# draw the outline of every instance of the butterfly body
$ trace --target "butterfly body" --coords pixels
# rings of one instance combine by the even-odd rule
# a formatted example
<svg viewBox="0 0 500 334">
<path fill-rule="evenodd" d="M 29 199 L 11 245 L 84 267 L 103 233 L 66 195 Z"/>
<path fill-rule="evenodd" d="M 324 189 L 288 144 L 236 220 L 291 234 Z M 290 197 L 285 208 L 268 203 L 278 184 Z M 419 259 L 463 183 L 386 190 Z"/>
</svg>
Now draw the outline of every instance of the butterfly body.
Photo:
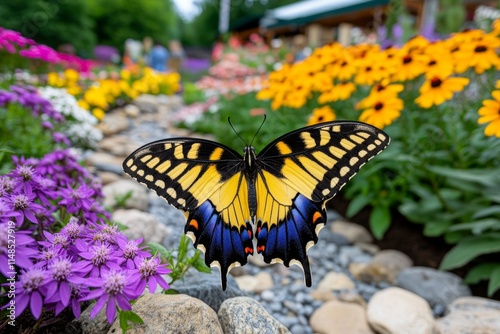
<svg viewBox="0 0 500 334">
<path fill-rule="evenodd" d="M 162 140 L 145 145 L 134 152 L 123 162 L 124 171 L 153 190 L 175 207 L 184 211 L 187 218 L 185 232 L 193 241 L 195 246 L 205 252 L 205 262 L 210 266 L 220 267 L 222 284 L 225 290 L 227 273 L 232 267 L 246 264 L 248 255 L 261 254 L 267 263 L 299 264 L 304 271 L 306 285 L 311 287 L 312 281 L 307 250 L 318 241 L 318 231 L 326 224 L 325 203 L 335 195 L 340 189 L 366 162 L 384 149 L 389 144 L 389 138 L 384 132 L 364 123 L 354 122 L 329 122 L 293 131 L 278 138 L 265 147 L 258 155 L 252 146 L 244 147 L 243 156 L 230 148 L 212 141 L 189 138 L 176 138 Z"/>
</svg>

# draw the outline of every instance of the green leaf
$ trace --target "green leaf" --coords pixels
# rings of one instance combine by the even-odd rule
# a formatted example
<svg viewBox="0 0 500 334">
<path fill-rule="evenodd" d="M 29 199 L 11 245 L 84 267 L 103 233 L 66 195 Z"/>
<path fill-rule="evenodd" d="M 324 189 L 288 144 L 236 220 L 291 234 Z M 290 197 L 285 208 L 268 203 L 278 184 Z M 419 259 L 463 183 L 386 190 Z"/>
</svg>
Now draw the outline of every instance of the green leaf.
<svg viewBox="0 0 500 334">
<path fill-rule="evenodd" d="M 200 272 L 207 273 L 211 273 L 211 268 L 206 265 L 203 258 L 201 257 L 197 257 L 195 261 L 192 264 L 193 268 L 194 268 Z"/>
<path fill-rule="evenodd" d="M 498 263 L 483 263 L 473 267 L 467 274 L 464 280 L 468 284 L 476 284 L 482 280 L 485 280 L 489 278 L 495 268 L 500 268 L 500 264 Z"/>
<path fill-rule="evenodd" d="M 485 219 L 475 221 L 452 225 L 449 229 L 449 231 L 469 230 L 476 235 L 481 234 L 491 228 L 500 227 L 500 220 L 492 218 Z"/>
<path fill-rule="evenodd" d="M 439 269 L 448 270 L 460 267 L 466 264 L 479 255 L 491 253 L 500 252 L 500 233 L 491 233 L 491 234 L 476 236 L 465 239 L 452 248 L 452 249 L 445 255 Z"/>
<path fill-rule="evenodd" d="M 346 214 L 347 218 L 350 218 L 357 214 L 362 208 L 369 204 L 371 200 L 371 196 L 361 195 L 357 195 L 349 204 Z"/>
<path fill-rule="evenodd" d="M 440 236 L 446 232 L 449 228 L 452 223 L 451 221 L 444 220 L 442 221 L 433 221 L 425 223 L 425 225 L 423 233 L 425 236 L 434 237 Z"/>
<path fill-rule="evenodd" d="M 153 253 L 158 253 L 163 258 L 168 259 L 171 257 L 171 253 L 162 245 L 158 243 L 154 242 L 151 242 L 147 244 L 147 246 L 151 251 Z"/>
<path fill-rule="evenodd" d="M 491 272 L 490 280 L 488 286 L 488 290 L 487 294 L 491 297 L 500 287 L 500 266 L 499 266 Z"/>
<path fill-rule="evenodd" d="M 132 311 L 125 311 L 127 316 L 127 320 L 131 322 L 140 324 L 144 324 L 144 322 L 142 318 L 136 313 Z"/>
<path fill-rule="evenodd" d="M 173 294 L 171 295 L 178 294 L 179 294 L 179 291 L 175 289 L 169 288 L 171 289 L 165 290 L 163 290 L 163 294 L 168 294 L 166 295 Z"/>
<path fill-rule="evenodd" d="M 382 206 L 374 207 L 370 215 L 370 222 L 369 220 L 371 230 L 375 237 L 380 240 L 383 236 L 389 227 L 391 222 L 391 215 L 388 207 Z"/>
<path fill-rule="evenodd" d="M 474 219 L 481 218 L 487 216 L 491 216 L 496 214 L 500 214 L 500 205 L 496 205 L 492 206 L 486 207 L 475 212 L 475 213 L 472 218 Z"/>
</svg>

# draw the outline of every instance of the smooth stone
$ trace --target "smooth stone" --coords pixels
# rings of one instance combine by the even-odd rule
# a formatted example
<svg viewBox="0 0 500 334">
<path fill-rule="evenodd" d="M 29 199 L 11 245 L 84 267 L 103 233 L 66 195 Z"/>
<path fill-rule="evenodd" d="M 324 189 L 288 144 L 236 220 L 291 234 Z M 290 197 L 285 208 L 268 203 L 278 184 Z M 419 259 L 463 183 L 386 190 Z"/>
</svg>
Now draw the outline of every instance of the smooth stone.
<svg viewBox="0 0 500 334">
<path fill-rule="evenodd" d="M 139 108 L 141 112 L 150 113 L 155 113 L 158 111 L 158 107 L 161 102 L 160 101 L 157 96 L 149 94 L 143 94 L 139 96 L 133 101 L 133 104 L 137 106 Z"/>
<path fill-rule="evenodd" d="M 253 255 L 248 257 L 248 262 L 249 262 L 258 267 L 267 267 L 272 265 L 267 263 L 264 260 L 262 255 L 257 253 L 258 254 Z"/>
<path fill-rule="evenodd" d="M 402 270 L 397 276 L 396 285 L 402 288 L 412 292 L 420 296 L 428 301 L 431 307 L 437 304 L 447 305 L 457 298 L 472 295 L 468 286 L 464 284 L 463 279 L 452 273 L 425 267 L 411 267 Z"/>
<path fill-rule="evenodd" d="M 133 104 L 128 104 L 123 107 L 123 110 L 128 117 L 135 118 L 139 116 L 140 114 L 140 108 Z"/>
<path fill-rule="evenodd" d="M 262 305 L 253 299 L 248 297 L 236 297 L 234 298 L 228 299 L 222 303 L 218 313 L 219 320 L 224 333 L 253 333 L 257 334 L 264 333 L 277 333 L 282 334 L 291 332 L 286 327 L 278 322 L 278 320 L 271 316 Z"/>
<path fill-rule="evenodd" d="M 93 166 L 97 169 L 101 171 L 105 171 L 117 174 L 118 175 L 122 175 L 123 171 L 122 167 L 123 159 L 115 156 L 108 153 L 102 152 L 94 152 L 88 156 L 85 160 L 85 166 Z"/>
<path fill-rule="evenodd" d="M 410 334 L 434 334 L 435 322 L 430 308 L 426 300 L 415 294 L 406 290 L 396 287 L 392 287 L 380 291 L 374 294 L 370 300 L 367 307 L 367 315 L 368 321 L 373 329 L 378 333 L 383 334 L 397 334 L 401 333 Z"/>
<path fill-rule="evenodd" d="M 353 244 L 359 242 L 371 243 L 373 240 L 373 238 L 366 228 L 360 225 L 355 223 L 338 220 L 331 224 L 331 231 L 338 234 L 343 235 L 349 242 Z"/>
<path fill-rule="evenodd" d="M 122 197 L 130 192 L 131 196 L 126 200 L 125 204 L 125 208 L 132 209 L 137 209 L 143 211 L 147 211 L 149 204 L 149 199 L 148 194 L 149 190 L 144 186 L 134 180 L 130 179 L 124 179 L 105 185 L 102 190 L 104 195 L 104 207 L 114 207 L 117 203 L 116 198 Z"/>
<path fill-rule="evenodd" d="M 350 263 L 348 267 L 351 274 L 357 279 L 361 281 L 371 283 L 388 282 L 395 285 L 397 275 L 400 271 L 409 267 L 412 265 L 412 260 L 405 254 L 396 250 L 383 250 L 374 255 L 372 262 L 366 263 L 355 263 L 357 262 Z"/>
<path fill-rule="evenodd" d="M 133 311 L 143 319 L 144 324 L 132 324 L 127 333 L 151 333 L 155 334 L 166 333 L 193 333 L 222 334 L 223 332 L 217 316 L 214 310 L 200 300 L 181 294 L 176 295 L 154 294 L 144 294 L 133 306 Z M 120 322 L 117 318 L 108 332 L 109 333 L 121 333 Z"/>
<path fill-rule="evenodd" d="M 357 293 L 355 292 L 340 292 L 337 297 L 339 301 L 354 303 L 358 304 L 361 306 L 366 307 L 366 303 L 365 299 Z"/>
<path fill-rule="evenodd" d="M 373 332 L 370 328 L 366 319 L 365 308 L 357 304 L 333 300 L 325 303 L 312 314 L 310 318 L 310 325 L 315 333 L 330 334 L 344 333 L 355 334 L 372 334 Z"/>
<path fill-rule="evenodd" d="M 241 296 L 246 296 L 246 293 L 240 290 L 234 278 L 228 274 L 227 281 L 226 291 L 222 290 L 221 285 L 220 276 L 218 270 L 213 269 L 211 274 L 207 274 L 195 272 L 186 276 L 184 280 L 175 282 L 173 288 L 182 293 L 201 300 L 212 308 L 216 312 L 218 312 L 222 303 L 228 299 Z"/>
<path fill-rule="evenodd" d="M 311 332 L 304 326 L 300 324 L 295 324 L 290 328 L 290 332 L 294 334 L 307 334 Z"/>
<path fill-rule="evenodd" d="M 275 295 L 273 291 L 269 290 L 265 290 L 267 291 L 263 291 L 260 296 L 261 296 L 262 300 L 264 300 L 270 302 L 274 300 L 275 299 Z"/>
<path fill-rule="evenodd" d="M 106 333 L 111 326 L 111 325 L 107 320 L 105 306 L 92 320 L 90 317 L 90 313 L 96 303 L 92 303 L 81 312 L 80 318 L 74 320 L 70 322 L 66 325 L 66 332 L 71 333 L 92 333 L 90 334 Z"/>
<path fill-rule="evenodd" d="M 320 291 L 343 290 L 347 290 L 355 288 L 355 284 L 348 276 L 343 273 L 329 272 L 318 284 L 316 290 Z"/>
<path fill-rule="evenodd" d="M 368 253 L 372 255 L 373 255 L 380 251 L 380 250 L 379 246 L 376 245 L 371 243 L 362 242 L 359 242 L 355 243 L 355 246 Z"/>
<path fill-rule="evenodd" d="M 124 157 L 129 155 L 133 151 L 129 151 L 127 146 L 130 142 L 130 140 L 127 136 L 121 135 L 112 135 L 114 136 L 107 137 L 100 141 L 98 145 L 99 149 L 103 150 L 116 156 Z"/>
<path fill-rule="evenodd" d="M 102 172 L 98 172 L 98 176 L 101 181 L 103 185 L 106 185 L 117 181 L 120 180 L 120 176 L 115 173 L 106 171 L 100 171 Z"/>
<path fill-rule="evenodd" d="M 500 333 L 500 302 L 485 298 L 477 297 L 461 297 L 454 300 L 448 307 L 448 314 L 444 317 L 437 320 L 437 326 L 438 334 L 467 334 L 471 333 L 492 334 L 496 334 Z"/>
<path fill-rule="evenodd" d="M 267 272 L 261 272 L 254 276 L 252 275 L 246 275 L 235 277 L 236 282 L 241 290 L 246 291 L 257 293 L 260 293 L 273 287 L 274 283 L 271 274 Z"/>
<path fill-rule="evenodd" d="M 128 227 L 122 233 L 130 239 L 135 239 L 144 238 L 143 242 L 146 244 L 151 242 L 162 243 L 167 234 L 167 228 L 163 225 L 159 223 L 155 216 L 149 213 L 137 210 L 138 209 L 118 209 L 113 212 L 112 216 L 112 220 L 120 223 Z"/>
<path fill-rule="evenodd" d="M 99 124 L 95 126 L 102 131 L 103 135 L 107 137 L 115 134 L 125 130 L 129 127 L 129 121 L 127 117 L 124 113 L 119 110 L 106 114 Z"/>
<path fill-rule="evenodd" d="M 344 236 L 340 234 L 332 232 L 333 233 L 330 233 L 326 240 L 335 244 L 338 246 L 346 246 L 351 244 L 349 240 Z"/>
</svg>

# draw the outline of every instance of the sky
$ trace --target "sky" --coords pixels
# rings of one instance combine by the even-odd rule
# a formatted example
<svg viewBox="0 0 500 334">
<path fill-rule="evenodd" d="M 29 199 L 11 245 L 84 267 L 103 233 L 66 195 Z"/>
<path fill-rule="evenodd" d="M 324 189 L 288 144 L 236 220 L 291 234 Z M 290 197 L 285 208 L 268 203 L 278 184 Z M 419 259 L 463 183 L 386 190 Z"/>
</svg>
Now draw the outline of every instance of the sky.
<svg viewBox="0 0 500 334">
<path fill-rule="evenodd" d="M 192 19 L 198 12 L 198 7 L 194 4 L 195 0 L 174 0 L 174 2 L 180 13 L 187 19 Z"/>
</svg>

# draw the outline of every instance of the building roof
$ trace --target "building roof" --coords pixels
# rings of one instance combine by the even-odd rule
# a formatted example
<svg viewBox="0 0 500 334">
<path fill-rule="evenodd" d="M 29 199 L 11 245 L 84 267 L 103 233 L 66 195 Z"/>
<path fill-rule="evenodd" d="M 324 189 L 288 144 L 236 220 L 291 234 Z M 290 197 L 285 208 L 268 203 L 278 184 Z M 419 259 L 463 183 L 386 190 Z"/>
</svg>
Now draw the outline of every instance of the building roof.
<svg viewBox="0 0 500 334">
<path fill-rule="evenodd" d="M 281 7 L 267 11 L 265 16 L 261 19 L 260 23 L 261 27 L 268 28 L 273 28 L 290 25 L 300 25 L 324 18 L 348 13 L 364 9 L 388 4 L 390 0 L 305 0 Z"/>
</svg>

